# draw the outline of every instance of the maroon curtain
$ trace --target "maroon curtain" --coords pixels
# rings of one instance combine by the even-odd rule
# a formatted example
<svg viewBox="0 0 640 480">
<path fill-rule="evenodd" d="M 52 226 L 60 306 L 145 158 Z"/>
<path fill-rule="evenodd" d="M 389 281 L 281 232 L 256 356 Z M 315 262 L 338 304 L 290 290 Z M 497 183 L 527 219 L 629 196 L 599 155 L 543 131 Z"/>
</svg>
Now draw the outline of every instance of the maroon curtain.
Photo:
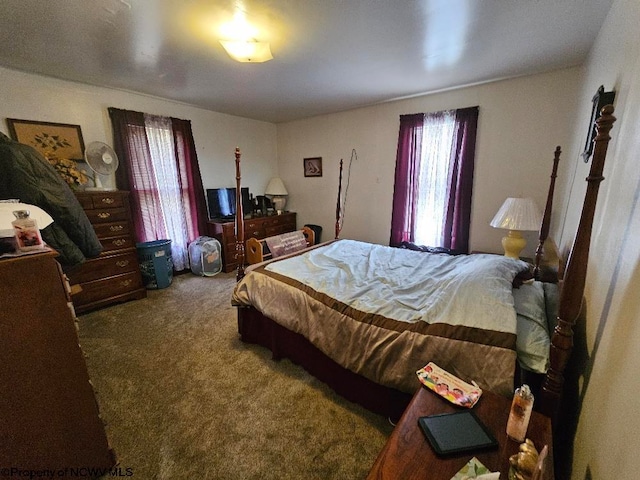
<svg viewBox="0 0 640 480">
<path fill-rule="evenodd" d="M 130 199 L 132 219 L 136 240 L 139 242 L 144 241 L 145 237 L 143 226 L 143 209 L 140 203 L 140 197 L 135 193 L 139 188 L 132 179 L 136 178 L 131 166 L 138 164 L 146 163 L 151 156 L 145 129 L 144 113 L 139 112 L 108 108 L 109 115 L 111 119 L 113 132 L 114 149 L 119 159 L 120 167 L 116 172 L 116 185 L 119 189 L 132 192 Z"/>
<path fill-rule="evenodd" d="M 171 118 L 172 128 L 176 153 L 180 175 L 180 182 L 184 200 L 191 212 L 195 212 L 195 219 L 191 218 L 194 229 L 192 240 L 206 233 L 206 227 L 208 219 L 207 209 L 204 190 L 201 177 L 190 121 L 173 118 Z"/>
<path fill-rule="evenodd" d="M 448 184 L 448 203 L 444 233 L 445 247 L 461 253 L 469 253 L 469 239 L 475 153 L 476 137 L 479 108 L 478 106 L 456 110 L 456 124 L 451 155 L 451 174 Z"/>
<path fill-rule="evenodd" d="M 469 249 L 469 234 L 477 123 L 479 109 L 477 106 L 456 110 L 456 125 L 452 144 L 450 176 L 448 180 L 448 198 L 443 247 L 465 254 Z M 418 182 L 413 180 L 419 176 L 420 168 L 423 128 L 425 114 L 400 115 L 400 127 L 396 163 L 390 242 L 390 246 L 398 246 L 403 242 L 414 242 L 414 231 L 418 194 Z"/>
<path fill-rule="evenodd" d="M 414 219 L 415 219 L 418 194 L 417 183 L 412 180 L 419 173 L 422 144 L 422 133 L 425 114 L 400 115 L 400 124 L 396 163 L 390 242 L 390 246 L 399 246 L 403 241 L 413 242 L 414 238 L 413 231 Z"/>
</svg>

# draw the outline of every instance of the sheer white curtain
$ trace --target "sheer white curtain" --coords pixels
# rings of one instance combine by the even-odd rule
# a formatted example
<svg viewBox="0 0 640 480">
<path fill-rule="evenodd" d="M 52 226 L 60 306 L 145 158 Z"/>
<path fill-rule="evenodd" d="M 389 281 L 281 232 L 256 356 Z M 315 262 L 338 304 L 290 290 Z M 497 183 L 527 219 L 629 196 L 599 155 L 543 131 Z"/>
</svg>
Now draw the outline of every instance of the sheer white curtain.
<svg viewBox="0 0 640 480">
<path fill-rule="evenodd" d="M 171 118 L 145 114 L 145 127 L 153 166 L 152 173 L 155 183 L 157 194 L 155 198 L 159 204 L 160 215 L 156 213 L 152 215 L 143 215 L 143 221 L 145 232 L 154 233 L 157 239 L 167 238 L 172 240 L 171 247 L 172 258 L 175 270 L 179 271 L 189 268 L 188 249 L 188 230 L 183 205 L 182 192 L 179 181 L 173 136 Z"/>
<path fill-rule="evenodd" d="M 422 136 L 422 152 L 419 170 L 418 185 L 419 194 L 416 208 L 415 243 L 419 245 L 436 246 L 444 245 L 444 234 L 446 218 L 447 205 L 449 201 L 449 185 L 451 173 L 451 164 L 450 160 L 454 135 L 456 114 L 455 110 L 425 114 Z"/>
</svg>

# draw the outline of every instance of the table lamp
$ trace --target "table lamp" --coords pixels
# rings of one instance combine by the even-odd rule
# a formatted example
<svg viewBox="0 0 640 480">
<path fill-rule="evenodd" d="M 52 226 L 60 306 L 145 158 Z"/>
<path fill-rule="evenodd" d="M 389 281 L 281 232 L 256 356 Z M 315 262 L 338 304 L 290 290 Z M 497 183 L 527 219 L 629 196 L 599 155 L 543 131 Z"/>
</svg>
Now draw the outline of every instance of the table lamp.
<svg viewBox="0 0 640 480">
<path fill-rule="evenodd" d="M 507 198 L 502 205 L 490 223 L 491 227 L 509 230 L 507 236 L 502 238 L 502 245 L 505 252 L 505 256 L 512 258 L 519 258 L 521 252 L 527 244 L 521 233 L 523 231 L 535 231 L 539 230 L 542 218 L 539 210 L 534 200 L 530 198 Z"/>
<path fill-rule="evenodd" d="M 277 214 L 281 214 L 284 210 L 286 203 L 288 193 L 282 181 L 279 177 L 273 177 L 269 182 L 265 191 L 265 195 L 271 196 L 271 199 Z"/>
</svg>

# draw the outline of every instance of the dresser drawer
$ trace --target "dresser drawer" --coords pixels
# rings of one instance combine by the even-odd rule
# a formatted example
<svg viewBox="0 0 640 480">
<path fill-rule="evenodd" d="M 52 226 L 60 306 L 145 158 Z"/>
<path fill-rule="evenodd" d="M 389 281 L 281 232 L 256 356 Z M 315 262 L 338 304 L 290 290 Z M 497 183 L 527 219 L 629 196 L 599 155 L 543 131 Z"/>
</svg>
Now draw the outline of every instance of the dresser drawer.
<svg viewBox="0 0 640 480">
<path fill-rule="evenodd" d="M 72 284 L 83 283 L 128 272 L 138 272 L 138 265 L 137 252 L 134 250 L 125 253 L 114 255 L 101 256 L 97 258 L 88 260 L 79 266 L 68 270 L 66 272 Z"/>
<path fill-rule="evenodd" d="M 295 230 L 291 225 L 285 224 L 281 224 L 283 225 L 278 225 L 267 227 L 265 229 L 266 237 L 269 237 L 277 235 L 284 233 L 291 232 Z"/>
<path fill-rule="evenodd" d="M 105 223 L 128 220 L 129 216 L 128 212 L 123 208 L 118 208 L 108 209 L 102 208 L 104 209 L 98 209 L 86 211 L 87 216 L 92 224 L 101 223 Z"/>
<path fill-rule="evenodd" d="M 118 222 L 97 224 L 93 225 L 96 233 L 99 238 L 127 235 L 130 234 L 129 222 L 127 220 L 123 220 Z"/>
<path fill-rule="evenodd" d="M 130 249 L 135 248 L 135 244 L 131 236 L 127 235 L 118 236 L 107 238 L 100 238 L 100 241 L 103 246 L 103 250 L 102 255 L 109 252 L 116 250 Z"/>
<path fill-rule="evenodd" d="M 125 206 L 126 193 L 122 192 L 100 192 L 96 191 L 94 192 L 77 192 L 76 195 L 77 199 L 85 210 L 108 208 L 116 208 Z"/>
<path fill-rule="evenodd" d="M 87 282 L 82 284 L 82 291 L 74 295 L 74 302 L 78 305 L 83 305 L 130 292 L 143 287 L 141 276 L 138 270 L 120 275 Z"/>
</svg>

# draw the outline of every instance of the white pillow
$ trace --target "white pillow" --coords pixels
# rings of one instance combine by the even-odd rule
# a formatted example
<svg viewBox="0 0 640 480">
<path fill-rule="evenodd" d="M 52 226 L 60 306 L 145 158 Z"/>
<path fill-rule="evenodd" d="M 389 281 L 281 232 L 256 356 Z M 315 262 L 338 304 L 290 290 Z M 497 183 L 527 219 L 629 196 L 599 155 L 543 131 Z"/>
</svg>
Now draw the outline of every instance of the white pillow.
<svg viewBox="0 0 640 480">
<path fill-rule="evenodd" d="M 514 303 L 517 315 L 517 335 L 516 348 L 520 364 L 529 370 L 539 373 L 546 373 L 548 366 L 549 359 L 550 339 L 546 311 L 545 291 L 542 282 L 535 281 L 513 289 Z"/>
</svg>

